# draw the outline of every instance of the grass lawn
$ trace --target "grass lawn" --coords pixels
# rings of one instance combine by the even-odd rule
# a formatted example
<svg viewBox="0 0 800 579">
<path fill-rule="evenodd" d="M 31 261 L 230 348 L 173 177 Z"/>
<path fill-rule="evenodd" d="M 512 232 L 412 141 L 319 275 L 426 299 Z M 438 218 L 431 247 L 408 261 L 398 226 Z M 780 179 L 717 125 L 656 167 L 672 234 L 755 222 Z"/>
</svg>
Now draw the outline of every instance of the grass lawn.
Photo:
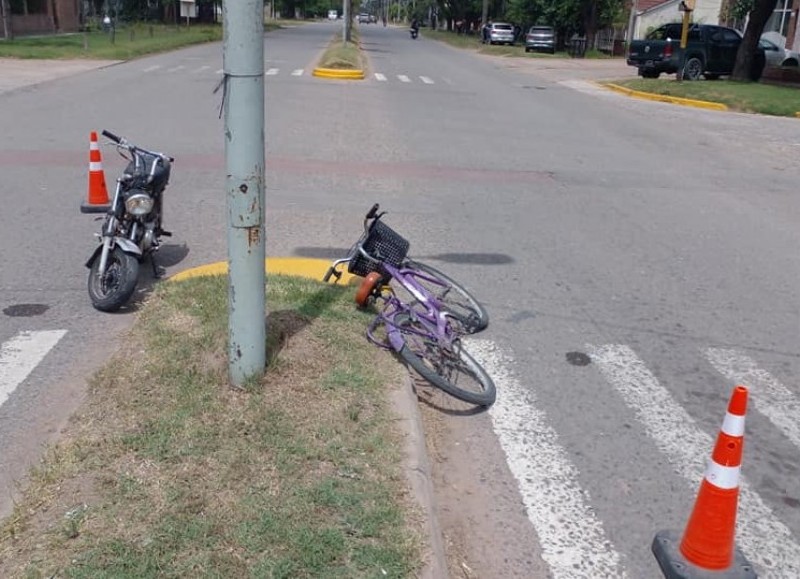
<svg viewBox="0 0 800 579">
<path fill-rule="evenodd" d="M 366 340 L 363 334 L 370 315 L 355 308 L 352 287 L 336 287 L 305 279 L 269 275 L 267 281 L 267 373 L 241 390 L 228 387 L 228 276 L 205 277 L 159 285 L 147 301 L 121 351 L 93 378 L 85 401 L 61 439 L 34 472 L 12 515 L 0 523 L 0 578 L 95 577 L 288 577 L 413 578 L 421 566 L 421 525 L 402 470 L 403 445 L 388 398 L 389 388 L 400 383 L 405 368 Z"/>
<path fill-rule="evenodd" d="M 737 111 L 780 116 L 795 116 L 800 109 L 800 89 L 761 83 L 751 83 L 726 80 L 709 80 L 677 82 L 674 78 L 662 78 L 660 79 L 630 79 L 612 82 L 614 84 L 638 91 L 675 97 L 722 103 L 732 110 Z"/>
</svg>

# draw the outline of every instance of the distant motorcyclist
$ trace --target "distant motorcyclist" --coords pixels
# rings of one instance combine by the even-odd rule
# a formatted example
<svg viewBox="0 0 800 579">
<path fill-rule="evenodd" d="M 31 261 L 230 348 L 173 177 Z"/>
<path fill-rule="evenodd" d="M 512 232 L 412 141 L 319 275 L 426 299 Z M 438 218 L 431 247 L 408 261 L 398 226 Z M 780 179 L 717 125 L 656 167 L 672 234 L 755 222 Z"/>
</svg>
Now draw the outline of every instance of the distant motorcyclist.
<svg viewBox="0 0 800 579">
<path fill-rule="evenodd" d="M 419 22 L 417 18 L 416 17 L 412 19 L 410 27 L 410 32 L 412 39 L 416 39 L 418 35 L 419 26 Z"/>
</svg>

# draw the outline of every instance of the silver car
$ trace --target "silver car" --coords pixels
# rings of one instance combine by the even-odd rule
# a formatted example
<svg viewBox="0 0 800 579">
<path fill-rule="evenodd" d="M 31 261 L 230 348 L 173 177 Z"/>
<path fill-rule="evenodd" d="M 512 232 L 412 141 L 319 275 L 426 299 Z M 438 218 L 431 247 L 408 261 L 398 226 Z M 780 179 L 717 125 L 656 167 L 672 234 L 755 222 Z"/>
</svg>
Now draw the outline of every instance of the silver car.
<svg viewBox="0 0 800 579">
<path fill-rule="evenodd" d="M 530 28 L 525 37 L 525 52 L 536 51 L 545 51 L 554 54 L 555 50 L 555 40 L 556 36 L 553 27 L 547 26 L 535 26 Z"/>
<path fill-rule="evenodd" d="M 515 41 L 515 29 L 512 24 L 504 23 L 492 23 L 487 26 L 483 40 L 484 43 L 488 42 L 490 44 L 506 44 L 513 45 Z"/>
<path fill-rule="evenodd" d="M 762 36 L 759 41 L 759 47 L 764 50 L 765 58 L 767 67 L 779 67 L 783 66 L 792 67 L 797 67 L 800 63 L 800 54 L 794 51 L 785 48 L 781 48 L 770 40 Z"/>
</svg>

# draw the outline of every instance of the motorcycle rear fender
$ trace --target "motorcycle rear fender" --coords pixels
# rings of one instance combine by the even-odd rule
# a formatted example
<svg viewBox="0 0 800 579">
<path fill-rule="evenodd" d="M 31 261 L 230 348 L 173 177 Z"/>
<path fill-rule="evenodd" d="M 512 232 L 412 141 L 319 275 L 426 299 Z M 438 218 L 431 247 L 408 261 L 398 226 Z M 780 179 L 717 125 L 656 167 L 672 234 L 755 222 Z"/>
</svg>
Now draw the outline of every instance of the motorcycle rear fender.
<svg viewBox="0 0 800 579">
<path fill-rule="evenodd" d="M 123 252 L 134 255 L 139 259 L 143 254 L 137 245 L 127 238 L 116 236 L 113 240 L 110 249 L 113 249 L 115 245 L 119 245 Z M 104 245 L 100 243 L 85 264 L 87 268 L 91 268 L 93 263 L 98 257 L 102 251 Z"/>
</svg>

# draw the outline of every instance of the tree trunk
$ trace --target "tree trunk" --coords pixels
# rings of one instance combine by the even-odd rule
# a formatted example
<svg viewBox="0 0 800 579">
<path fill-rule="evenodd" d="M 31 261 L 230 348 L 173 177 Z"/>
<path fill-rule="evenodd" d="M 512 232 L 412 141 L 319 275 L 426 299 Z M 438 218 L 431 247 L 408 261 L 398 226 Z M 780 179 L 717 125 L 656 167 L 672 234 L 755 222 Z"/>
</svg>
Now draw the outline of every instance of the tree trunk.
<svg viewBox="0 0 800 579">
<path fill-rule="evenodd" d="M 11 21 L 11 14 L 10 5 L 8 0 L 0 0 L 0 13 L 2 16 L 4 36 L 5 40 L 13 40 L 13 33 Z"/>
<path fill-rule="evenodd" d="M 741 81 L 749 81 L 753 79 L 751 75 L 755 62 L 755 55 L 760 37 L 767 21 L 774 11 L 778 0 L 756 0 L 754 6 L 749 15 L 748 23 L 744 33 L 743 40 L 737 53 L 736 62 L 730 79 Z"/>
</svg>

